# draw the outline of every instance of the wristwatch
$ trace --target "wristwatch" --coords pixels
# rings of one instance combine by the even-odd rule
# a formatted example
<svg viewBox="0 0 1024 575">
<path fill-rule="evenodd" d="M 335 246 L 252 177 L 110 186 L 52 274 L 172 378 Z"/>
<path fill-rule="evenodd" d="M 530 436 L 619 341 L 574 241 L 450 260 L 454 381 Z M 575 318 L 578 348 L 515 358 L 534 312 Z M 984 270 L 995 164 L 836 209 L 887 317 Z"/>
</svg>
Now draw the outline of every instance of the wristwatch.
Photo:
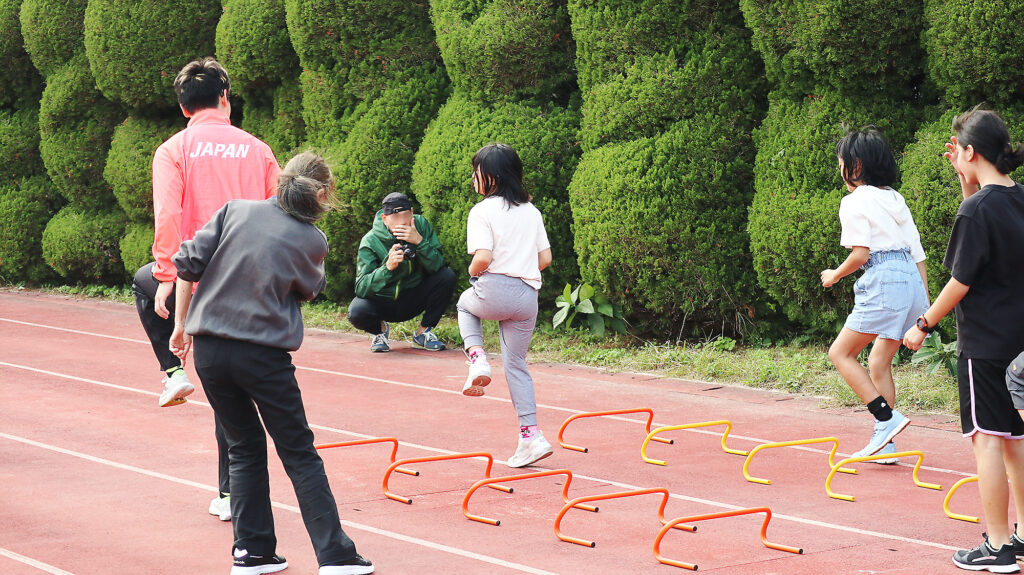
<svg viewBox="0 0 1024 575">
<path fill-rule="evenodd" d="M 917 318 L 916 323 L 916 327 L 920 330 L 926 334 L 932 333 L 935 329 L 935 325 L 929 325 L 927 320 L 924 314 L 923 314 Z"/>
</svg>

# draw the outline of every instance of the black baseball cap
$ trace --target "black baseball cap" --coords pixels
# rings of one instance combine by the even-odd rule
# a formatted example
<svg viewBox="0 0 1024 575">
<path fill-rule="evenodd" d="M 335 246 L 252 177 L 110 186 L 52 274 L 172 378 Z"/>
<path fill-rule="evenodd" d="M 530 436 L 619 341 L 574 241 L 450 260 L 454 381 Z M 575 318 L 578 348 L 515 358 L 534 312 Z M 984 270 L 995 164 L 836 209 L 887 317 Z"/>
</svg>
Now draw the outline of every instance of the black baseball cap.
<svg viewBox="0 0 1024 575">
<path fill-rule="evenodd" d="M 389 215 L 406 211 L 412 209 L 412 204 L 407 196 L 399 192 L 393 192 L 384 198 L 382 205 L 384 214 Z"/>
</svg>

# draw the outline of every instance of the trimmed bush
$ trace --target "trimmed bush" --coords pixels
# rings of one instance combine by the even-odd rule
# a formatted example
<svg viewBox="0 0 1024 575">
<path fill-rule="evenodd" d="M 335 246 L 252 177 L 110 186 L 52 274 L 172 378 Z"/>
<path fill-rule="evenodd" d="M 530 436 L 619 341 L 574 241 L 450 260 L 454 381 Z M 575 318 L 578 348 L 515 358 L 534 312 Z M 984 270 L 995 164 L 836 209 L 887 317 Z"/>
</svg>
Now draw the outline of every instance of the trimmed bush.
<svg viewBox="0 0 1024 575">
<path fill-rule="evenodd" d="M 119 211 L 83 211 L 73 206 L 66 206 L 48 222 L 42 236 L 43 257 L 48 264 L 68 281 L 77 282 L 119 283 L 124 281 L 124 268 L 121 262 L 119 244 L 124 232 L 125 221 L 124 214 Z"/>
<path fill-rule="evenodd" d="M 517 150 L 524 164 L 524 186 L 543 215 L 554 258 L 550 271 L 546 273 L 541 299 L 552 298 L 570 281 L 575 282 L 578 272 L 572 241 L 570 210 L 567 189 L 580 154 L 575 136 L 579 119 L 578 111 L 553 105 L 542 107 L 511 103 L 490 107 L 473 102 L 457 92 L 451 97 L 428 127 L 415 159 L 412 175 L 412 190 L 426 217 L 437 230 L 447 260 L 454 271 L 465 281 L 470 258 L 466 253 L 466 221 L 469 211 L 479 200 L 470 183 L 472 155 L 483 145 L 496 142 L 507 143 Z"/>
<path fill-rule="evenodd" d="M 0 0 L 0 107 L 14 106 L 18 107 L 34 101 L 38 96 L 42 82 L 24 48 L 24 43 L 19 16 L 22 0 Z"/>
<path fill-rule="evenodd" d="M 913 79 L 921 75 L 923 53 L 918 40 L 922 31 L 923 6 L 921 1 L 875 0 L 855 2 L 844 0 L 798 0 L 787 2 L 768 0 L 739 0 L 747 25 L 753 32 L 753 45 L 762 56 L 768 78 L 779 91 L 796 98 L 825 90 L 863 97 L 894 95 L 911 99 L 915 86 Z"/>
<path fill-rule="evenodd" d="M 130 223 L 125 227 L 126 235 L 119 241 L 120 254 L 127 280 L 130 281 L 141 267 L 153 261 L 152 248 L 154 241 L 154 224 L 150 223 Z"/>
<path fill-rule="evenodd" d="M 736 330 L 743 316 L 752 313 L 756 293 L 744 229 L 746 209 L 753 192 L 750 169 L 750 135 L 737 130 L 710 113 L 680 121 L 660 136 L 609 145 L 584 153 L 569 188 L 574 217 L 575 247 L 583 280 L 597 287 L 613 301 L 623 304 L 635 317 L 642 317 L 645 331 L 676 331 L 683 324 L 699 334 L 706 326 L 720 333 L 723 321 Z"/>
<path fill-rule="evenodd" d="M 271 105 L 255 105 L 246 103 L 243 109 L 242 129 L 251 133 L 266 142 L 272 149 L 279 162 L 284 163 L 304 141 L 305 133 L 305 125 L 303 118 L 302 92 L 297 80 L 278 87 L 273 90 L 273 100 Z"/>
<path fill-rule="evenodd" d="M 270 105 L 271 91 L 285 79 L 295 82 L 300 72 L 298 59 L 292 47 L 287 28 L 284 24 L 286 20 L 284 0 L 223 0 L 223 13 L 220 17 L 216 31 L 216 53 L 218 59 L 230 74 L 233 91 L 243 96 L 247 104 Z"/>
<path fill-rule="evenodd" d="M 475 100 L 491 103 L 508 100 L 541 103 L 563 99 L 573 90 L 575 47 L 571 37 L 568 13 L 564 0 L 498 0 L 467 2 L 463 0 L 430 0 L 431 12 L 442 57 L 456 90 Z"/>
<path fill-rule="evenodd" d="M 66 198 L 82 209 L 109 210 L 115 201 L 109 185 L 103 178 L 103 171 L 114 128 L 124 116 L 118 107 L 107 100 L 96 89 L 85 58 L 82 53 L 49 78 L 40 105 L 39 119 L 40 149 L 42 159 L 53 182 Z"/>
<path fill-rule="evenodd" d="M 1020 63 L 1024 60 L 1024 43 L 1020 38 L 1020 32 L 1024 27 L 1024 5 L 1017 1 L 1001 2 L 978 2 L 971 0 L 925 0 L 925 28 L 920 40 L 927 52 L 927 67 L 932 78 L 945 92 L 947 101 L 957 108 L 966 108 L 985 101 L 998 109 L 1018 104 L 1024 96 L 1024 78 Z"/>
<path fill-rule="evenodd" d="M 38 107 L 26 107 L 13 111 L 0 109 L 0 186 L 16 186 L 23 178 L 42 172 L 44 168 L 39 153 L 39 138 L 38 125 L 39 111 Z"/>
<path fill-rule="evenodd" d="M 108 99 L 130 107 L 175 109 L 178 103 L 173 90 L 173 81 L 180 69 L 191 60 L 213 54 L 217 19 L 222 9 L 218 0 L 164 0 L 160 2 L 140 2 L 133 0 L 89 0 L 84 19 L 86 53 L 97 87 Z"/>
<path fill-rule="evenodd" d="M 131 116 L 115 128 L 103 173 L 105 179 L 110 185 L 119 205 L 131 222 L 146 222 L 152 224 L 153 211 L 152 163 L 155 150 L 167 139 L 186 126 L 181 117 L 173 119 L 154 119 L 136 116 Z"/>
<path fill-rule="evenodd" d="M 50 204 L 52 200 L 52 192 L 47 189 L 52 186 L 45 176 L 35 176 L 24 180 L 20 186 L 0 186 L 0 278 L 5 282 L 32 282 L 37 283 L 51 279 L 55 274 L 44 262 L 42 254 L 41 237 L 51 215 Z"/>
<path fill-rule="evenodd" d="M 761 286 L 778 302 L 788 317 L 812 329 L 834 334 L 852 308 L 851 280 L 847 279 L 827 290 L 820 285 L 819 271 L 839 266 L 849 252 L 840 245 L 839 203 L 845 192 L 835 154 L 835 143 L 844 135 L 843 124 L 856 127 L 874 123 L 885 133 L 896 156 L 912 135 L 919 112 L 907 109 L 905 102 L 895 101 L 858 105 L 829 94 L 821 99 L 794 102 L 784 98 L 773 99 L 767 118 L 756 133 L 757 155 L 754 170 L 756 191 L 749 215 L 749 229 L 754 265 Z"/>
<path fill-rule="evenodd" d="M 21 3 L 20 19 L 25 48 L 35 66 L 45 77 L 55 73 L 75 55 L 84 51 L 84 17 L 88 0 L 25 0 Z"/>
</svg>

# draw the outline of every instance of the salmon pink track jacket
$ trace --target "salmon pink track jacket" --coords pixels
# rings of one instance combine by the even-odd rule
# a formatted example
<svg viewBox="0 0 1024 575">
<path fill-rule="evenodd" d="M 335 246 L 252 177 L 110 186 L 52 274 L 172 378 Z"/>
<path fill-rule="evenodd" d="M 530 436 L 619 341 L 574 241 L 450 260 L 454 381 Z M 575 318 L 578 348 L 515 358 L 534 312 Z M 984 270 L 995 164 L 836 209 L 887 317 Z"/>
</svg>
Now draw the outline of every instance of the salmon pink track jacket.
<svg viewBox="0 0 1024 575">
<path fill-rule="evenodd" d="M 178 273 L 171 259 L 178 251 L 182 241 L 191 239 L 222 206 L 232 199 L 262 200 L 275 196 L 280 167 L 270 147 L 254 136 L 231 125 L 228 116 L 216 109 L 207 109 L 196 112 L 190 119 L 187 126 L 158 147 L 153 160 L 153 184 L 155 236 L 152 250 L 155 262 L 153 277 L 162 282 L 174 281 Z"/>
</svg>

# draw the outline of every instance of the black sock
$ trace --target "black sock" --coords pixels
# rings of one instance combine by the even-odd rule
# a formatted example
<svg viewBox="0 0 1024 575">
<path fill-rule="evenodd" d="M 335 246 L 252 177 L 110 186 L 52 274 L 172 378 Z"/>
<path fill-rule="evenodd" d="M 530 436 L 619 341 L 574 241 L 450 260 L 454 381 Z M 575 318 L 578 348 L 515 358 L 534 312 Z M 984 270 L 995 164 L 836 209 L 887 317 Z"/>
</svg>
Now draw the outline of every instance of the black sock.
<svg viewBox="0 0 1024 575">
<path fill-rule="evenodd" d="M 879 421 L 889 421 L 892 417 L 892 409 L 881 395 L 879 396 L 867 404 L 867 406 L 871 414 Z"/>
</svg>

